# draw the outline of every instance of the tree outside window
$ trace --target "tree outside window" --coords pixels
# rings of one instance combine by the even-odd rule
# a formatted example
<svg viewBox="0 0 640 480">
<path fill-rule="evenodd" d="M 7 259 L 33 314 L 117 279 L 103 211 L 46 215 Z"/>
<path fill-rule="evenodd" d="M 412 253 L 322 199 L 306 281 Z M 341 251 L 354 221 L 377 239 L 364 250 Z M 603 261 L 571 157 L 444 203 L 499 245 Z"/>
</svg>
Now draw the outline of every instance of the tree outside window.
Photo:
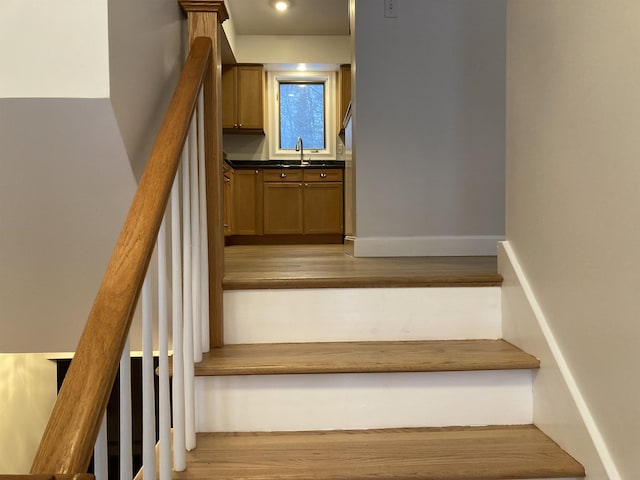
<svg viewBox="0 0 640 480">
<path fill-rule="evenodd" d="M 280 110 L 279 114 L 280 134 L 280 149 L 295 149 L 297 138 L 301 136 L 305 149 L 314 150 L 325 150 L 325 83 L 280 82 L 279 87 Z"/>
</svg>

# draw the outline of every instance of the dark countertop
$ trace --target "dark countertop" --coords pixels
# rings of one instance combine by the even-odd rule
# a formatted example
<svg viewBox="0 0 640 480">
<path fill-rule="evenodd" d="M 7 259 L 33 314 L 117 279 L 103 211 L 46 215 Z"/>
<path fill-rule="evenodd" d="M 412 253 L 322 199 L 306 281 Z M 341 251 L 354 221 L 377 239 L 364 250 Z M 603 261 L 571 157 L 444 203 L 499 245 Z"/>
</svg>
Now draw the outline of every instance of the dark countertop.
<svg viewBox="0 0 640 480">
<path fill-rule="evenodd" d="M 300 165 L 300 162 L 296 160 L 232 160 L 226 159 L 225 161 L 232 167 L 235 169 L 245 169 L 264 168 L 268 169 L 289 168 L 317 169 L 330 168 L 344 168 L 344 160 L 312 160 L 307 163 L 309 164 Z"/>
</svg>

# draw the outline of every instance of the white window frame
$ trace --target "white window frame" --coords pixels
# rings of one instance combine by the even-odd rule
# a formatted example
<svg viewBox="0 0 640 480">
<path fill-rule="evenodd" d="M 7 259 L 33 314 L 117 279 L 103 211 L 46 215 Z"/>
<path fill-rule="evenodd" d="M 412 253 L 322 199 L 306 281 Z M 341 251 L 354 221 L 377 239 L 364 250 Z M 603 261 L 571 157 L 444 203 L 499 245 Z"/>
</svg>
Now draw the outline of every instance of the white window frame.
<svg viewBox="0 0 640 480">
<path fill-rule="evenodd" d="M 279 86 L 281 82 L 287 83 L 300 81 L 318 83 L 325 83 L 325 146 L 324 150 L 304 149 L 304 160 L 334 160 L 336 156 L 336 112 L 335 108 L 336 98 L 336 72 L 329 72 L 268 72 L 267 81 L 267 98 L 268 126 L 267 131 L 269 147 L 269 159 L 290 160 L 300 160 L 300 153 L 287 149 L 281 149 L 279 138 L 280 131 L 279 124 Z"/>
</svg>

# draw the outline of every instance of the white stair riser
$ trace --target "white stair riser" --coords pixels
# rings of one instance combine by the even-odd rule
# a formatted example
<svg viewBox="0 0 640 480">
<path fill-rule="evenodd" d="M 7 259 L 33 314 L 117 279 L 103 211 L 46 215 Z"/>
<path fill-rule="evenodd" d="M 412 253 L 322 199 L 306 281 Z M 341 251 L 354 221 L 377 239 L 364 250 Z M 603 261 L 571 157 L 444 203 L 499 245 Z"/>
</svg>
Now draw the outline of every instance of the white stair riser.
<svg viewBox="0 0 640 480">
<path fill-rule="evenodd" d="M 224 293 L 224 340 L 226 344 L 249 343 L 359 341 L 501 338 L 501 292 L 499 287 L 463 288 L 391 288 L 260 290 L 228 291 Z"/>
<path fill-rule="evenodd" d="M 196 377 L 197 430 L 202 432 L 219 431 L 282 431 L 454 426 L 459 425 L 527 424 L 532 422 L 532 373 L 528 370 L 507 371 L 358 374 L 274 375 L 258 376 Z"/>
</svg>

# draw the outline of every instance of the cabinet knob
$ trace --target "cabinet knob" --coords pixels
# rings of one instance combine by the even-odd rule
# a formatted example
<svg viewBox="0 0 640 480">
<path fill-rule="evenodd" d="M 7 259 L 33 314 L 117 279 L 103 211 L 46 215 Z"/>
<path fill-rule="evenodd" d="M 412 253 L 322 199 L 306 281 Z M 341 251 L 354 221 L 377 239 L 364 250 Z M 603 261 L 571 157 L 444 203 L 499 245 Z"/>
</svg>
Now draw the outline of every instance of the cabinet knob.
<svg viewBox="0 0 640 480">
<path fill-rule="evenodd" d="M 287 176 L 287 174 L 283 172 L 283 173 L 280 174 L 281 179 L 282 178 L 286 178 Z"/>
<path fill-rule="evenodd" d="M 241 123 L 237 125 L 239 126 L 237 127 L 242 128 L 242 124 Z"/>
<path fill-rule="evenodd" d="M 327 174 L 325 173 L 320 173 L 320 178 L 326 178 L 327 176 Z"/>
<path fill-rule="evenodd" d="M 255 174 L 258 174 L 260 172 L 257 170 L 255 170 Z"/>
<path fill-rule="evenodd" d="M 234 128 L 238 128 L 238 124 L 236 122 L 234 125 Z"/>
</svg>

